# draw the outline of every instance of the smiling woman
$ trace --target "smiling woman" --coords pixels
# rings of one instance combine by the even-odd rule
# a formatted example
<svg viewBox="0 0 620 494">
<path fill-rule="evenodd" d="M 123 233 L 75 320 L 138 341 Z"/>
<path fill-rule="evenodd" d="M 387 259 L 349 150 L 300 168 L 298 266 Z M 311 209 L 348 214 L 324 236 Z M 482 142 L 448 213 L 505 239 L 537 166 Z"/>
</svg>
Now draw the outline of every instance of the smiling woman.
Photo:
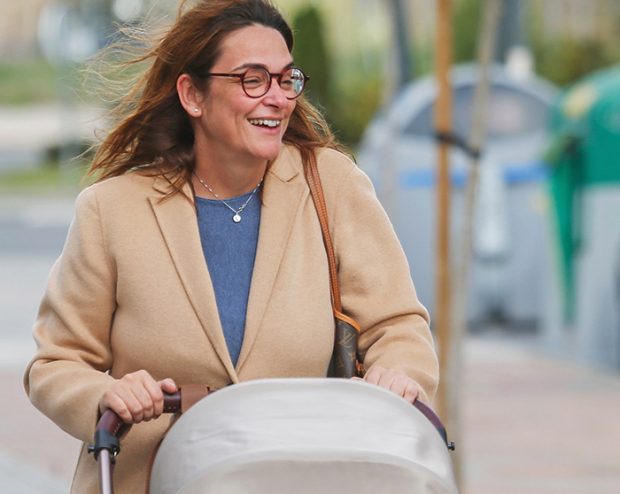
<svg viewBox="0 0 620 494">
<path fill-rule="evenodd" d="M 220 56 L 206 76 L 211 78 L 207 92 L 187 74 L 181 75 L 177 81 L 177 90 L 182 106 L 192 118 L 195 157 L 194 180 L 200 177 L 219 193 L 218 199 L 238 196 L 250 191 L 265 173 L 268 161 L 277 158 L 291 116 L 296 106 L 296 98 L 301 95 L 301 90 L 296 92 L 291 80 L 293 73 L 304 82 L 303 72 L 299 69 L 291 69 L 292 58 L 284 38 L 276 29 L 262 25 L 250 25 L 230 33 L 221 43 Z M 211 117 L 218 114 L 217 120 Z"/>
<path fill-rule="evenodd" d="M 119 120 L 98 148 L 91 169 L 98 182 L 84 190 L 77 199 L 76 212 L 62 255 L 53 268 L 33 331 L 39 348 L 25 373 L 25 386 L 33 403 L 67 432 L 87 443 L 91 439 L 99 412 L 112 408 L 126 423 L 151 422 L 131 431 L 124 441 L 124 460 L 116 466 L 116 493 L 144 492 L 148 460 L 170 421 L 162 418 L 164 392 L 174 392 L 178 383 L 205 383 L 216 388 L 258 378 L 327 376 L 336 337 L 329 268 L 317 213 L 305 175 L 316 166 L 321 177 L 337 263 L 343 311 L 360 323 L 359 348 L 368 382 L 384 387 L 409 401 L 431 401 L 437 385 L 437 363 L 425 308 L 418 301 L 403 251 L 367 177 L 341 151 L 321 114 L 304 99 L 303 91 L 308 78 L 292 59 L 293 32 L 268 0 L 199 0 L 189 9 L 182 9 L 175 23 L 150 51 L 135 60 L 151 63 L 117 108 Z M 96 492 L 96 465 L 83 447 L 71 492 Z"/>
</svg>

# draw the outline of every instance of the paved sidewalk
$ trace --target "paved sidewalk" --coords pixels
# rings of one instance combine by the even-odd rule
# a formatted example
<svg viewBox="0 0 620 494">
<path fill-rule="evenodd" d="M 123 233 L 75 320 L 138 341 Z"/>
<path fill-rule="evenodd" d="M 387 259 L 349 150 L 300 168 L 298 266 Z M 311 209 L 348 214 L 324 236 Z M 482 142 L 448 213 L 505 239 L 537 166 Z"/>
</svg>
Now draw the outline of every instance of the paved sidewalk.
<svg viewBox="0 0 620 494">
<path fill-rule="evenodd" d="M 66 434 L 31 405 L 26 396 L 21 383 L 21 368 L 10 371 L 4 369 L 0 374 L 0 385 L 3 391 L 2 419 L 0 424 L 0 492 L 15 494 L 68 494 L 73 469 L 76 462 L 80 444 L 77 440 Z"/>
<path fill-rule="evenodd" d="M 517 341 L 511 338 L 487 336 L 470 338 L 466 344 L 464 386 L 462 447 L 464 460 L 464 494 L 618 494 L 620 489 L 620 374 L 597 370 L 548 356 L 532 339 Z"/>
<path fill-rule="evenodd" d="M 534 342 L 513 337 L 485 335 L 469 337 L 466 343 L 463 403 L 463 429 L 458 447 L 463 458 L 464 482 L 463 494 L 618 494 L 620 486 L 620 375 L 596 370 L 548 356 Z M 63 433 L 31 407 L 21 389 L 20 371 L 4 371 L 0 376 L 5 402 L 0 439 L 0 491 L 16 494 L 45 494 L 67 492 L 78 448 L 77 442 Z"/>
</svg>

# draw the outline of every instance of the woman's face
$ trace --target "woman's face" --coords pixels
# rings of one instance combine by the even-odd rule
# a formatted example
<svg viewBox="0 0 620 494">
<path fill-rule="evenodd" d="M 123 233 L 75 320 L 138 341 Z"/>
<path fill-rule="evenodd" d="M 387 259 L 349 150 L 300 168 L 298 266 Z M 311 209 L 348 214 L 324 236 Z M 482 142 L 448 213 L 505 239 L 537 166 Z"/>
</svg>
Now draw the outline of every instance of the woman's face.
<svg viewBox="0 0 620 494">
<path fill-rule="evenodd" d="M 280 150 L 284 133 L 296 104 L 294 100 L 289 100 L 277 82 L 273 80 L 268 92 L 263 97 L 251 98 L 245 94 L 239 78 L 211 77 L 204 99 L 201 103 L 202 115 L 196 130 L 202 134 L 196 137 L 196 143 L 203 142 L 208 153 L 215 159 L 248 162 L 270 160 L 276 158 Z M 260 25 L 252 25 L 233 32 L 224 39 L 220 48 L 220 57 L 211 69 L 211 73 L 243 73 L 249 65 L 265 67 L 270 73 L 279 73 L 293 62 L 284 39 L 277 30 Z"/>
</svg>

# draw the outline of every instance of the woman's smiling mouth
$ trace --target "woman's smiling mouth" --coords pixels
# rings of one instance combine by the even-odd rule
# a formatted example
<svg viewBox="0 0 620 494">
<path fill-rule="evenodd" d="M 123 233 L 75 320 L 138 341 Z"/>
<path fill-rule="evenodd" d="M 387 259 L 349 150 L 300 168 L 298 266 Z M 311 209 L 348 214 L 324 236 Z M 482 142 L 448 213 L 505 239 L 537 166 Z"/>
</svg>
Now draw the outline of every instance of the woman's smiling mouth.
<svg viewBox="0 0 620 494">
<path fill-rule="evenodd" d="M 248 119 L 248 120 L 252 125 L 261 127 L 276 128 L 280 126 L 281 122 L 281 120 L 269 119 Z"/>
</svg>

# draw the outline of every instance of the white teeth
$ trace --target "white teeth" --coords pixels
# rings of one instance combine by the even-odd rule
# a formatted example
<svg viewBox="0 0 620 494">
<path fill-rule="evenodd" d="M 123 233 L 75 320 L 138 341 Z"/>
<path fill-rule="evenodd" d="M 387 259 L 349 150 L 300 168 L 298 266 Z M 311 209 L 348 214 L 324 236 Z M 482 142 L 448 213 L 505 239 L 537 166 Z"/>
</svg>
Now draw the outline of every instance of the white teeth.
<svg viewBox="0 0 620 494">
<path fill-rule="evenodd" d="M 250 119 L 249 121 L 252 125 L 261 126 L 266 126 L 271 128 L 275 128 L 279 126 L 281 121 L 277 120 L 257 119 Z"/>
</svg>

